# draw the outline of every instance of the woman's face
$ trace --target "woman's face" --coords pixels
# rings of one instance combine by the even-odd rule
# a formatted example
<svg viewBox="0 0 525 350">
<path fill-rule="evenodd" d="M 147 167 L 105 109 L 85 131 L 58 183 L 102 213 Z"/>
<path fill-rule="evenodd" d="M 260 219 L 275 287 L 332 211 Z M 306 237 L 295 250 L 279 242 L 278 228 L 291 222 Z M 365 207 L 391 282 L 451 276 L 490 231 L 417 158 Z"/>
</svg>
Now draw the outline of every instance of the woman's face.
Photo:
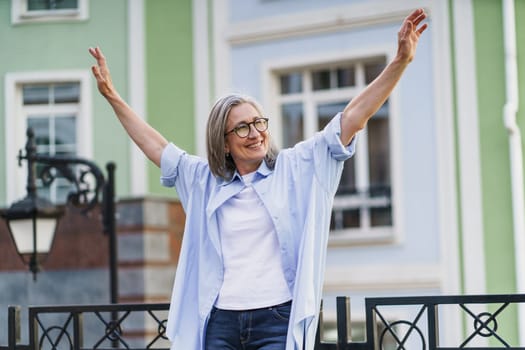
<svg viewBox="0 0 525 350">
<path fill-rule="evenodd" d="M 258 114 L 258 110 L 248 102 L 232 107 L 229 113 L 226 128 L 227 135 L 225 137 L 225 152 L 230 154 L 240 175 L 244 175 L 251 172 L 255 171 L 259 166 L 268 152 L 268 131 L 258 131 L 253 124 L 249 125 L 250 130 L 248 136 L 243 138 L 240 137 L 234 132 L 227 133 L 240 125 L 253 122 L 255 119 L 264 117 Z"/>
</svg>

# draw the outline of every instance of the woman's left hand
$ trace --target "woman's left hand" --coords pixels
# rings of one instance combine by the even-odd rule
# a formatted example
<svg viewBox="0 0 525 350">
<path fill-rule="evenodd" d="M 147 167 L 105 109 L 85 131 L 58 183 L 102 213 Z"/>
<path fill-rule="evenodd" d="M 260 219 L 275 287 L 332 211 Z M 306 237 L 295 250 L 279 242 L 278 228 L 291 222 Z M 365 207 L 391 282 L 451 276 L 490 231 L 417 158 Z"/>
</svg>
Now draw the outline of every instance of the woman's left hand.
<svg viewBox="0 0 525 350">
<path fill-rule="evenodd" d="M 420 35 L 425 31 L 428 26 L 426 23 L 420 25 L 421 23 L 427 16 L 423 9 L 416 9 L 411 14 L 406 17 L 398 33 L 398 45 L 397 58 L 408 63 L 412 61 L 414 57 Z"/>
</svg>

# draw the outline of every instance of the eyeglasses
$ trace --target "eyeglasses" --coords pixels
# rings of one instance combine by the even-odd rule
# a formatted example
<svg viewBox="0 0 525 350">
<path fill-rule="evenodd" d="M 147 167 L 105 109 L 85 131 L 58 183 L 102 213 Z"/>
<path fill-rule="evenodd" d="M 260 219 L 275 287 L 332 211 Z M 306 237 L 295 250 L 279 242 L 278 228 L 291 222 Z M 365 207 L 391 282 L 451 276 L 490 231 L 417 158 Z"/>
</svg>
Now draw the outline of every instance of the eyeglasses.
<svg viewBox="0 0 525 350">
<path fill-rule="evenodd" d="M 241 138 L 247 138 L 250 133 L 250 126 L 253 125 L 258 132 L 263 132 L 267 130 L 268 128 L 268 118 L 264 118 L 260 117 L 261 118 L 257 118 L 251 122 L 247 123 L 241 123 L 231 130 L 227 132 L 224 134 L 225 136 L 233 132 L 235 132 L 236 135 Z"/>
</svg>

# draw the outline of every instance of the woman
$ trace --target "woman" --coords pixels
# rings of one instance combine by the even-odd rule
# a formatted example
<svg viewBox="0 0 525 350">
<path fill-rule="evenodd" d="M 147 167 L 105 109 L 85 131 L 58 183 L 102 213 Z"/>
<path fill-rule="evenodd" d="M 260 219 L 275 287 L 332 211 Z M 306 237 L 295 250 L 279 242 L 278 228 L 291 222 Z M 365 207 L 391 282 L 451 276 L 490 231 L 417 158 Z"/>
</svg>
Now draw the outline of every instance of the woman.
<svg viewBox="0 0 525 350">
<path fill-rule="evenodd" d="M 279 153 L 273 148 L 268 129 L 268 120 L 257 103 L 248 97 L 232 94 L 218 99 L 210 113 L 207 126 L 207 160 L 186 154 L 135 114 L 114 88 L 103 54 L 98 48 L 88 50 L 98 62 L 92 69 L 100 92 L 108 101 L 128 134 L 150 160 L 161 168 L 161 183 L 168 187 L 175 187 L 186 213 L 185 233 L 175 280 L 168 322 L 167 334 L 173 342 L 173 349 L 313 349 L 321 296 L 325 258 L 332 202 L 340 179 L 344 161 L 354 154 L 355 135 L 387 99 L 414 56 L 420 35 L 428 26 L 420 23 L 427 17 L 422 8 L 412 12 L 404 21 L 398 34 L 398 48 L 396 56 L 373 82 L 347 105 L 326 127 L 311 138 Z"/>
</svg>

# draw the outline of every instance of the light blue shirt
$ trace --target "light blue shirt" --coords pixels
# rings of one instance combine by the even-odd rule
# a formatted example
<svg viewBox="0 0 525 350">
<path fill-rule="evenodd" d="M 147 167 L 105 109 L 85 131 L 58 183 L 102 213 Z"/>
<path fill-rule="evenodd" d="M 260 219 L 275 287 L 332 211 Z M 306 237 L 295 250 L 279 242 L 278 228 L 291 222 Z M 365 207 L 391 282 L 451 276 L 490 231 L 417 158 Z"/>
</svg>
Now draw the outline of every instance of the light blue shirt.
<svg viewBox="0 0 525 350">
<path fill-rule="evenodd" d="M 321 299 L 329 228 L 333 199 L 339 183 L 343 167 L 343 161 L 351 157 L 355 150 L 355 138 L 346 148 L 340 141 L 340 114 L 339 112 L 325 128 L 309 139 L 279 153 L 273 171 L 263 162 L 255 174 L 252 185 L 271 217 L 279 240 L 284 275 L 293 297 L 286 350 L 304 349 L 313 349 Z M 172 349 L 204 349 L 204 334 L 208 316 L 217 297 L 223 280 L 223 267 L 217 213 L 217 208 L 242 190 L 245 184 L 237 173 L 227 182 L 212 175 L 206 160 L 186 153 L 170 143 L 163 151 L 161 159 L 161 183 L 169 188 L 175 186 L 186 215 L 184 236 L 176 274 L 168 319 L 167 335 L 172 342 Z M 247 251 L 257 247 L 246 247 Z"/>
</svg>

